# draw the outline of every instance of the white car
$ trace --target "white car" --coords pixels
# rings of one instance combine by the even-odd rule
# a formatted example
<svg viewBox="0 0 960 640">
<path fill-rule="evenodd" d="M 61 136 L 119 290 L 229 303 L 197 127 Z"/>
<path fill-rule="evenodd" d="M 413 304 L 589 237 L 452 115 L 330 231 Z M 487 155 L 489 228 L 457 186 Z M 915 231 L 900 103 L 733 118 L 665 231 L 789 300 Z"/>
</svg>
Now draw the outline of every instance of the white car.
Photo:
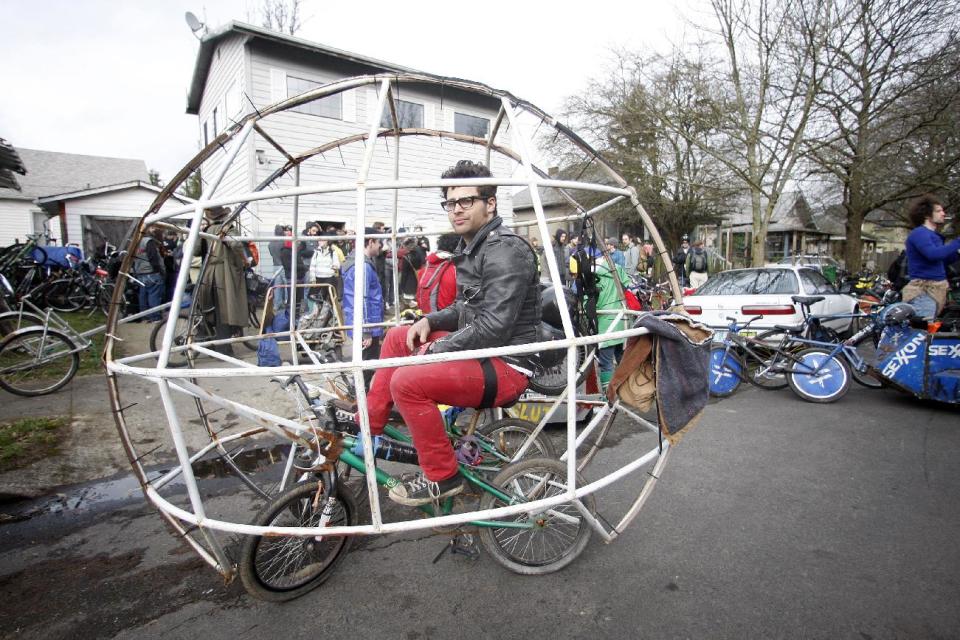
<svg viewBox="0 0 960 640">
<path fill-rule="evenodd" d="M 730 323 L 729 318 L 735 318 L 740 325 L 757 316 L 763 316 L 751 324 L 747 335 L 772 328 L 776 325 L 799 326 L 804 321 L 801 305 L 795 297 L 823 297 L 809 307 L 812 315 L 849 314 L 857 312 L 857 299 L 841 293 L 818 271 L 812 268 L 778 265 L 765 267 L 730 270 L 715 274 L 693 294 L 683 298 L 684 308 L 692 318 L 714 328 L 714 340 L 722 340 Z M 852 321 L 848 318 L 823 322 L 841 334 L 848 331 Z"/>
</svg>

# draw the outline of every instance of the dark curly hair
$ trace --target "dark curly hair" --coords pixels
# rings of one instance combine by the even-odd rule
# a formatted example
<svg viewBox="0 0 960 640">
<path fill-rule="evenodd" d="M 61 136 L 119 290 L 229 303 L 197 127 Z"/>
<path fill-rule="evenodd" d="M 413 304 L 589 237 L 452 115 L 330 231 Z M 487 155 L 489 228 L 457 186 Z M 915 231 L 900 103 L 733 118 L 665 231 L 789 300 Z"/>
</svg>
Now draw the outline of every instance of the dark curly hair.
<svg viewBox="0 0 960 640">
<path fill-rule="evenodd" d="M 492 177 L 492 174 L 487 166 L 482 163 L 468 160 L 460 160 L 453 166 L 447 169 L 441 176 L 442 179 L 469 178 L 487 178 Z M 478 192 L 481 198 L 487 199 L 497 195 L 497 185 L 484 185 L 478 187 Z M 443 198 L 447 197 L 448 187 L 442 187 Z"/>
<path fill-rule="evenodd" d="M 918 227 L 923 225 L 927 219 L 932 218 L 934 209 L 938 206 L 943 207 L 942 202 L 935 196 L 931 194 L 926 194 L 919 197 L 912 202 L 908 210 L 908 217 L 913 227 Z"/>
</svg>

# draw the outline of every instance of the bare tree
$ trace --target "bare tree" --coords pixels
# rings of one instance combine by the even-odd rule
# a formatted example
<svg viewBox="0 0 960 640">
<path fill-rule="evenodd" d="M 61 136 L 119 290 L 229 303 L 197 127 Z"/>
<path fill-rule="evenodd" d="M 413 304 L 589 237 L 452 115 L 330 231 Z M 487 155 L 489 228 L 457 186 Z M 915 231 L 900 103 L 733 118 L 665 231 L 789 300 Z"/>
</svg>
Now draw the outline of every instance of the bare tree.
<svg viewBox="0 0 960 640">
<path fill-rule="evenodd" d="M 269 29 L 293 35 L 302 27 L 300 12 L 301 0 L 263 0 L 260 9 L 262 26 Z"/>
<path fill-rule="evenodd" d="M 955 42 L 957 0 L 832 0 L 835 19 L 828 32 L 824 63 L 828 72 L 817 100 L 818 116 L 806 151 L 821 172 L 831 175 L 842 186 L 842 202 L 846 218 L 846 266 L 859 269 L 862 251 L 861 228 L 868 212 L 899 207 L 901 202 L 921 189 L 941 189 L 960 160 L 960 149 L 956 145 L 957 112 L 960 107 L 960 60 Z"/>
<path fill-rule="evenodd" d="M 726 202 L 731 193 L 729 171 L 703 150 L 718 133 L 713 114 L 705 110 L 701 98 L 705 93 L 703 67 L 676 52 L 670 57 L 621 53 L 616 71 L 605 81 L 592 83 L 583 94 L 568 99 L 565 115 L 578 123 L 578 130 L 589 132 L 605 159 L 636 188 L 639 198 L 653 218 L 669 246 L 678 247 L 682 235 L 690 232 L 698 225 L 716 224 L 726 209 Z M 624 222 L 632 221 L 636 213 L 626 205 L 620 210 L 614 209 L 613 214 Z M 661 126 L 662 118 L 670 118 L 682 131 L 682 135 Z"/>
<path fill-rule="evenodd" d="M 712 89 L 698 97 L 703 112 L 713 118 L 720 135 L 706 142 L 689 133 L 685 123 L 667 114 L 661 114 L 661 124 L 724 164 L 749 197 L 752 220 L 751 262 L 756 266 L 764 265 L 766 238 L 769 224 L 781 194 L 793 178 L 793 172 L 802 155 L 802 143 L 820 85 L 823 24 L 830 20 L 826 0 L 791 2 L 787 0 L 711 0 L 713 28 L 700 26 L 702 32 L 712 33 L 704 45 L 723 54 L 717 60 L 700 62 L 712 77 L 704 84 Z"/>
</svg>

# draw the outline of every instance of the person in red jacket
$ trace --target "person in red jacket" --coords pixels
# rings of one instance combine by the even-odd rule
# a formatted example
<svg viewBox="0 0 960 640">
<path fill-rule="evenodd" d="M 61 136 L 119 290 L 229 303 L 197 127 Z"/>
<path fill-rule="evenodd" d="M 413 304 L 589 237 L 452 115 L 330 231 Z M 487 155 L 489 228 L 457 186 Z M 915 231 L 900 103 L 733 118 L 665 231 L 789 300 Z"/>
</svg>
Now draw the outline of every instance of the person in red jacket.
<svg viewBox="0 0 960 640">
<path fill-rule="evenodd" d="M 459 240 L 458 234 L 443 234 L 438 240 L 437 251 L 429 254 L 426 259 L 426 264 L 418 271 L 418 287 L 416 295 L 417 306 L 424 315 L 443 309 L 452 304 L 457 295 L 456 282 L 456 270 L 452 261 L 453 255 Z"/>
</svg>

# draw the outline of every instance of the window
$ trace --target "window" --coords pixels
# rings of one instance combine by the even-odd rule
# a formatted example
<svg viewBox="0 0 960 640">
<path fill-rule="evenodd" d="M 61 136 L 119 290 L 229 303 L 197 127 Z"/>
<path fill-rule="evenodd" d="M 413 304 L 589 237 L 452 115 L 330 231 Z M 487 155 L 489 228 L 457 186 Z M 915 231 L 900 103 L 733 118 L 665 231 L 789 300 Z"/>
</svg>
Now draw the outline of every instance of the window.
<svg viewBox="0 0 960 640">
<path fill-rule="evenodd" d="M 474 116 L 455 112 L 454 121 L 454 132 L 479 137 L 486 137 L 489 130 L 490 123 L 489 119 Z"/>
<path fill-rule="evenodd" d="M 791 270 L 785 269 L 764 269 L 745 269 L 722 272 L 713 276 L 697 291 L 697 295 L 743 295 L 766 294 L 799 294 L 796 278 Z"/>
<path fill-rule="evenodd" d="M 292 111 L 336 119 L 342 119 L 342 94 L 336 94 L 294 107 Z M 295 77 L 287 76 L 287 97 L 292 97 L 303 93 L 320 86 L 321 83 Z"/>
<path fill-rule="evenodd" d="M 837 292 L 833 285 L 819 272 L 812 269 L 800 269 L 799 274 L 802 282 L 807 293 L 812 295 L 835 294 Z"/>
<path fill-rule="evenodd" d="M 396 100 L 396 104 L 397 116 L 400 128 L 422 128 L 424 123 L 424 105 L 412 102 L 401 100 Z M 391 114 L 388 106 L 381 117 L 380 127 L 384 128 L 393 129 L 393 124 Z"/>
</svg>

